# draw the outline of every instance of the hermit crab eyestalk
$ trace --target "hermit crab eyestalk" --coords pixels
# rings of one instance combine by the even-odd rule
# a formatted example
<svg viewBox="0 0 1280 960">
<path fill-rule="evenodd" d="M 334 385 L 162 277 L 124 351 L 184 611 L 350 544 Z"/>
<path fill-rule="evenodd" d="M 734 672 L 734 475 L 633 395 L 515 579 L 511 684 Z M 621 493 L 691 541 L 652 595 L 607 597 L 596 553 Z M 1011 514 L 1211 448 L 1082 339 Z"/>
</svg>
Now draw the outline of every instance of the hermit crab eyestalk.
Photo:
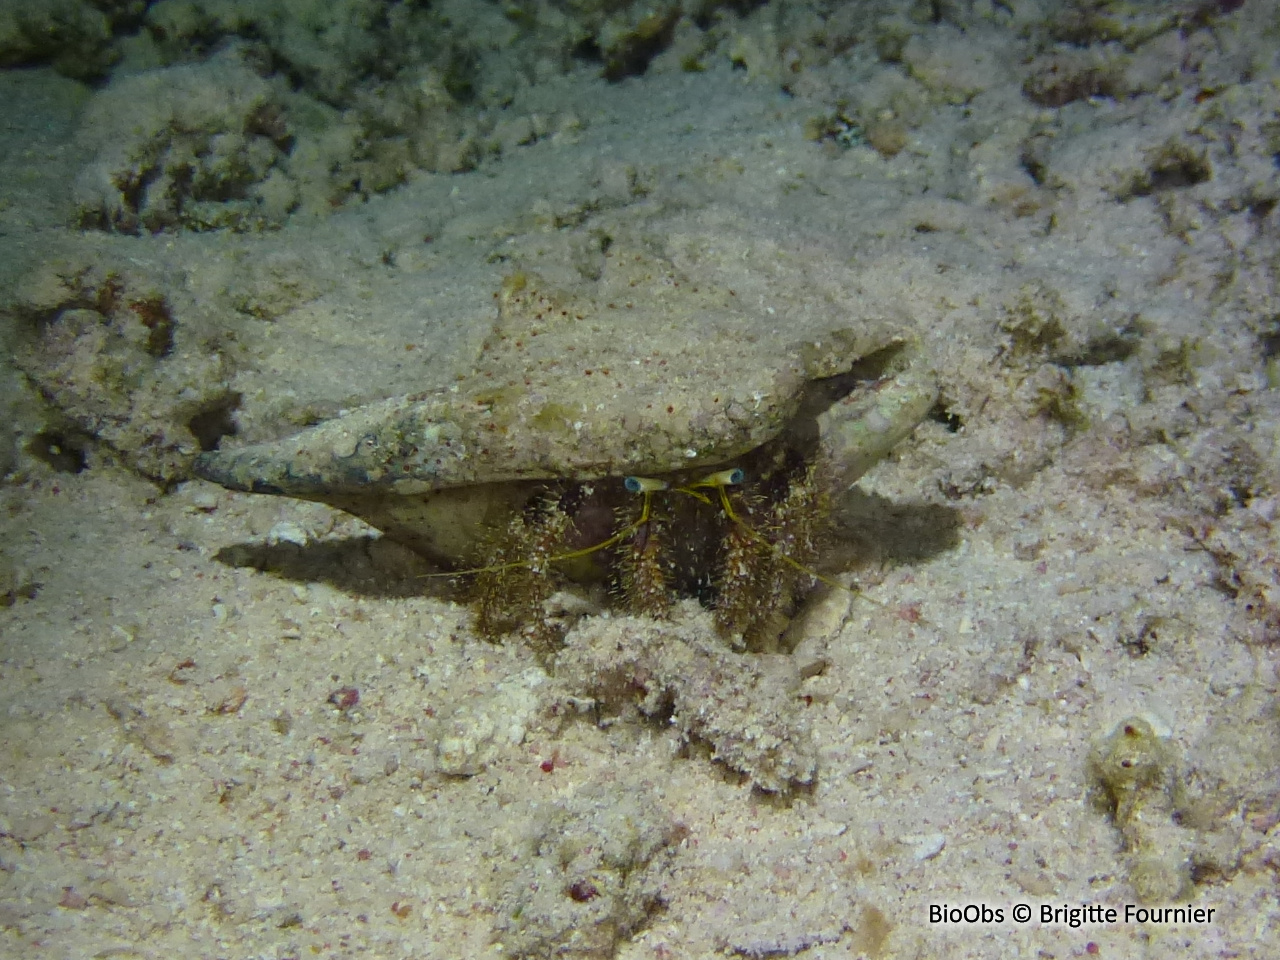
<svg viewBox="0 0 1280 960">
<path fill-rule="evenodd" d="M 710 487 L 715 488 L 738 485 L 744 482 L 746 478 L 745 471 L 741 468 L 736 467 L 726 469 L 707 475 L 690 486 L 694 488 Z"/>
<path fill-rule="evenodd" d="M 655 478 L 635 476 L 626 476 L 624 480 L 624 487 L 628 492 L 649 494 L 668 489 L 669 485 L 667 481 Z"/>
</svg>

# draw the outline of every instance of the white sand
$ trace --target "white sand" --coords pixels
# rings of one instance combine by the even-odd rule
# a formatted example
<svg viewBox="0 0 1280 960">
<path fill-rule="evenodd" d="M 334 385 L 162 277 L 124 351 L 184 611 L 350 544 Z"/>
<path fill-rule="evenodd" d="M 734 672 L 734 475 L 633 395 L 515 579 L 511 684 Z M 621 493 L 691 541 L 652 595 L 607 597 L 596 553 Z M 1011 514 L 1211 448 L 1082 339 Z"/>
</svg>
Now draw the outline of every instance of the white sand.
<svg viewBox="0 0 1280 960">
<path fill-rule="evenodd" d="M 5 302 L 22 306 L 54 257 L 121 270 L 129 283 L 165 290 L 181 326 L 234 331 L 242 437 L 287 433 L 279 418 L 437 385 L 473 357 L 501 275 L 519 264 L 572 283 L 584 244 L 602 231 L 649 244 L 683 271 L 779 318 L 832 309 L 900 322 L 938 366 L 946 409 L 865 479 L 846 516 L 859 599 L 833 594 L 808 622 L 830 663 L 798 691 L 819 763 L 817 784 L 782 800 L 753 790 L 668 726 L 634 718 L 600 727 L 552 683 L 540 687 L 532 653 L 475 638 L 467 610 L 418 578 L 412 558 L 322 505 L 233 494 L 194 480 L 166 493 L 96 448 L 83 472 L 67 474 L 20 450 L 0 494 L 5 587 L 16 594 L 0 619 L 0 955 L 8 957 L 501 957 L 513 906 L 532 885 L 559 891 L 601 832 L 669 830 L 670 851 L 653 862 L 662 902 L 637 932 L 569 956 L 670 957 L 1271 957 L 1280 952 L 1280 737 L 1275 509 L 1280 494 L 1276 271 L 1280 268 L 1274 3 L 1249 3 L 1233 18 L 1135 58 L 1135 72 L 1185 57 L 1192 66 L 1129 97 L 1038 107 L 1022 95 L 1024 43 L 1007 23 L 963 36 L 917 24 L 912 70 L 855 55 L 803 71 L 794 97 L 717 59 L 700 75 L 663 69 L 613 87 L 582 73 L 524 95 L 580 122 L 464 174 L 426 174 L 373 201 L 256 237 L 218 233 L 123 237 L 67 230 L 57 171 L 79 167 L 69 134 L 79 94 L 44 72 L 4 77 L 8 111 L 43 112 L 4 153 Z M 1089 748 L 1128 716 L 1146 717 L 1171 744 L 1179 789 L 1140 807 L 1142 850 L 1128 849 L 1088 773 Z M 806 123 L 845 96 L 918 111 L 896 156 L 804 137 Z M 1214 910 L 1203 923 L 1126 922 L 1135 864 L 1150 855 L 1187 881 L 1174 903 Z M 444 776 L 436 746 L 457 719 L 487 712 L 500 722 L 473 776 Z M 58 425 L 27 388 L 6 386 L 18 441 Z M 565 894 L 535 920 L 551 930 L 618 909 Z M 285 280 L 308 288 L 263 322 L 229 305 L 275 295 Z M 1117 922 L 1041 922 L 1041 905 L 1116 908 Z M 983 923 L 930 923 L 942 904 L 1003 911 Z M 5 337 L 19 345 L 31 323 L 18 311 Z M 248 554 L 278 565 L 278 575 L 234 562 Z M 521 940 L 525 957 L 560 955 Z"/>
</svg>

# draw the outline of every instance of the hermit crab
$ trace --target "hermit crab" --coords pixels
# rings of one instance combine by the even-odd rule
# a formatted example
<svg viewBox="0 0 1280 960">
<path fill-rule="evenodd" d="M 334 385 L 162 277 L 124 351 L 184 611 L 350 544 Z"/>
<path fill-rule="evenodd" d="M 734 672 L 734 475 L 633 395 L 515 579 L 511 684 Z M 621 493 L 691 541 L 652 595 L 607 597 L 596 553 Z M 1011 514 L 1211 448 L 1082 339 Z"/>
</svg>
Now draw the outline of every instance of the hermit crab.
<svg viewBox="0 0 1280 960">
<path fill-rule="evenodd" d="M 887 318 L 852 321 L 838 311 L 810 310 L 784 326 L 767 306 L 741 304 L 737 292 L 692 281 L 668 262 L 645 253 L 613 250 L 605 268 L 581 292 L 565 293 L 530 272 L 509 274 L 496 294 L 496 319 L 471 375 L 450 386 L 370 404 L 281 440 L 206 453 L 196 463 L 197 474 L 231 489 L 321 501 L 355 515 L 455 574 L 474 577 L 480 630 L 491 637 L 514 632 L 544 639 L 543 602 L 561 580 L 605 582 L 619 602 L 635 612 L 662 617 L 676 597 L 695 598 L 714 609 L 722 634 L 755 649 L 777 632 L 799 594 L 818 576 L 813 570 L 827 504 L 924 419 L 937 400 L 933 377 Z"/>
</svg>

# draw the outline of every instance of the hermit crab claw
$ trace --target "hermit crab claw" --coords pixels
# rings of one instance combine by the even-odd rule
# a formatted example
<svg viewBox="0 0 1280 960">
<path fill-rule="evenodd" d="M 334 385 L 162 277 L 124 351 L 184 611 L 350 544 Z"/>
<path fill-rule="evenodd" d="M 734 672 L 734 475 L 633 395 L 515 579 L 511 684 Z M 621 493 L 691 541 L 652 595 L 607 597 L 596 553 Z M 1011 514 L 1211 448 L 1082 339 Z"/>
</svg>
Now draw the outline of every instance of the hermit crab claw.
<svg viewBox="0 0 1280 960">
<path fill-rule="evenodd" d="M 837 400 L 817 417 L 822 455 L 834 489 L 846 490 L 913 431 L 938 403 L 939 392 L 936 373 L 918 360 Z"/>
</svg>

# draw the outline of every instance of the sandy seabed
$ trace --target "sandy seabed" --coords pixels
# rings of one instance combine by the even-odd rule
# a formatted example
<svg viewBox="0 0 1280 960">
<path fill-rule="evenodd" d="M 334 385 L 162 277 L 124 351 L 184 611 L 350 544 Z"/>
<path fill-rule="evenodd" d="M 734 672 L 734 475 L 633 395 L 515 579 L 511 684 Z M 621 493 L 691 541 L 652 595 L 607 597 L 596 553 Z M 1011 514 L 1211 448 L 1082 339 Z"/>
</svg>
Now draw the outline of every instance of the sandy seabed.
<svg viewBox="0 0 1280 960">
<path fill-rule="evenodd" d="M 1172 33 L 1149 61 L 1194 60 L 1174 86 L 1045 106 L 1029 97 L 1023 42 L 1011 28 L 925 38 L 910 65 L 833 58 L 793 91 L 722 61 L 697 74 L 663 69 L 613 85 L 584 72 L 548 82 L 511 108 L 575 119 L 463 173 L 426 173 L 385 194 L 264 233 L 177 232 L 132 237 L 72 229 L 61 186 L 92 158 L 75 132 L 85 96 L 45 70 L 6 74 L 5 334 L 26 378 L 4 367 L 16 446 L 0 496 L 6 607 L 0 610 L 0 951 L 7 957 L 874 957 L 1273 957 L 1280 951 L 1277 498 L 1280 493 L 1278 63 L 1265 41 L 1276 7 L 1261 2 L 1208 26 Z M 610 249 L 636 250 L 742 301 L 742 335 L 822 317 L 893 324 L 937 368 L 942 397 L 933 414 L 839 506 L 840 556 L 857 592 L 822 591 L 801 614 L 796 734 L 817 759 L 814 782 L 780 794 L 758 790 L 676 716 L 601 715 L 525 646 L 476 637 L 472 611 L 409 554 L 324 504 L 230 493 L 151 456 L 144 438 L 180 416 L 184 388 L 202 404 L 236 394 L 237 443 L 289 432 L 285 423 L 464 377 L 492 323 L 492 294 L 515 268 L 589 287 Z M 68 275 L 120 278 L 124 298 L 164 295 L 177 328 L 175 351 L 141 374 L 156 390 L 123 406 L 93 386 L 114 340 L 50 356 L 48 329 L 75 311 L 124 309 L 46 291 Z M 920 98 L 912 123 L 866 139 L 837 103 L 878 92 L 897 107 Z M 724 354 L 693 318 L 666 332 L 664 346 L 711 368 Z M 624 646 L 635 621 L 596 610 L 576 628 Z M 79 471 L 56 449 L 72 422 L 87 438 Z M 688 601 L 673 616 L 690 624 L 706 616 Z M 205 362 L 215 338 L 228 364 Z"/>
</svg>

